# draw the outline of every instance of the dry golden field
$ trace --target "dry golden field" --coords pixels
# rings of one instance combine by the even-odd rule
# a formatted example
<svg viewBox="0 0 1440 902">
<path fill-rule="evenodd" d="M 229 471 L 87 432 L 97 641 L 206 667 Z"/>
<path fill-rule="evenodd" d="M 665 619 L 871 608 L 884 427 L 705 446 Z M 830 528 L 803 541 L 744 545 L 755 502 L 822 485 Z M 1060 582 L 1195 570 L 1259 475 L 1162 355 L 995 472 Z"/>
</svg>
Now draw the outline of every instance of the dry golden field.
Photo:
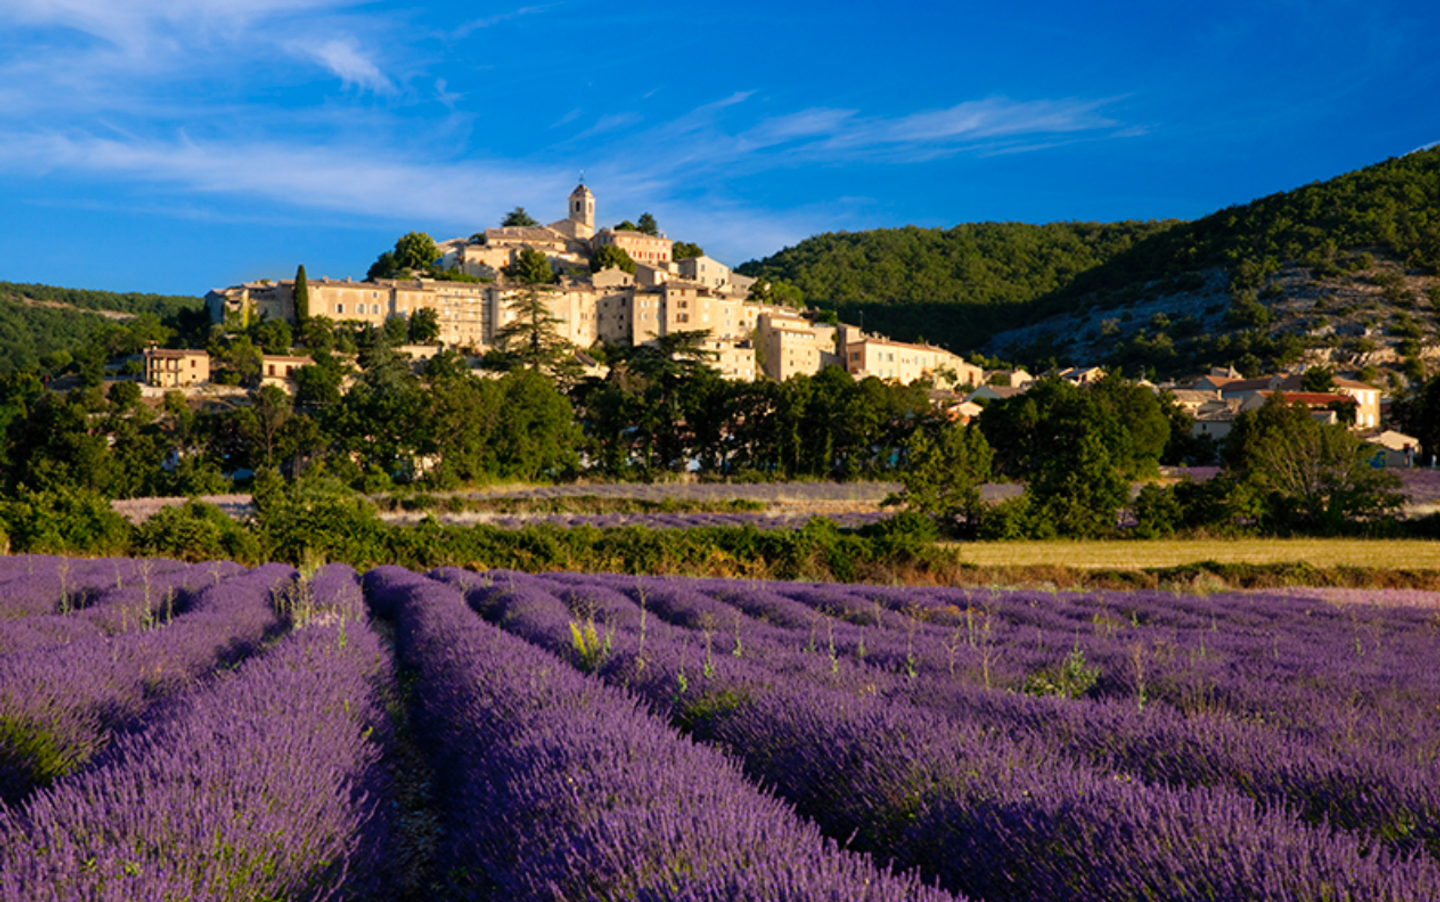
<svg viewBox="0 0 1440 902">
<path fill-rule="evenodd" d="M 1229 564 L 1305 563 L 1319 567 L 1359 567 L 1404 570 L 1440 570 L 1440 542 L 1428 540 L 1338 539 L 1251 539 L 1177 540 L 981 542 L 956 545 L 963 562 L 986 567 L 1020 567 L 1053 566 L 1090 569 L 1132 569 L 1172 567 L 1207 561 Z"/>
</svg>

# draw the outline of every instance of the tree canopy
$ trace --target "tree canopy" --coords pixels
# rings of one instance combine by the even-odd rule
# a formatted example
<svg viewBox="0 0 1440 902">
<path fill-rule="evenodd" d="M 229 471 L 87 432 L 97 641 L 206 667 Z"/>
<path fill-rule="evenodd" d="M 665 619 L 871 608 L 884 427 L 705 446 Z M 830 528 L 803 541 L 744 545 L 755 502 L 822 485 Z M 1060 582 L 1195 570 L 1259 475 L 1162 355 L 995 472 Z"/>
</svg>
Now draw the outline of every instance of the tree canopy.
<svg viewBox="0 0 1440 902">
<path fill-rule="evenodd" d="M 394 249 L 381 254 L 367 272 L 367 280 L 400 278 L 431 273 L 440 257 L 439 248 L 427 233 L 411 231 L 397 239 Z"/>
<path fill-rule="evenodd" d="M 504 216 L 501 225 L 503 227 L 535 227 L 541 225 L 522 206 L 518 206 Z"/>
<path fill-rule="evenodd" d="M 558 280 L 558 275 L 552 271 L 549 260 L 543 252 L 527 247 L 522 249 L 512 262 L 502 267 L 503 274 L 509 279 L 529 285 L 548 284 Z"/>
<path fill-rule="evenodd" d="M 591 272 L 599 272 L 607 268 L 615 267 L 633 275 L 636 270 L 636 263 L 624 249 L 616 245 L 602 245 L 592 256 L 590 266 Z"/>
</svg>

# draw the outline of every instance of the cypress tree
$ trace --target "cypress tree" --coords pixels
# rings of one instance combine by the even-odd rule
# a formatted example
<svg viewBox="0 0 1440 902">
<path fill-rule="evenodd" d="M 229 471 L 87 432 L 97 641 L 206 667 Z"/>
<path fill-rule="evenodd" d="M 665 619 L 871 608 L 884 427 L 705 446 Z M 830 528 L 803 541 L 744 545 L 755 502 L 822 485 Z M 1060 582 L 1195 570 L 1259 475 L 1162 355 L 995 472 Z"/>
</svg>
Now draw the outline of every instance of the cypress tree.
<svg viewBox="0 0 1440 902">
<path fill-rule="evenodd" d="M 293 296 L 295 314 L 297 325 L 302 325 L 309 319 L 309 306 L 308 283 L 304 265 L 300 263 L 295 278 Z"/>
</svg>

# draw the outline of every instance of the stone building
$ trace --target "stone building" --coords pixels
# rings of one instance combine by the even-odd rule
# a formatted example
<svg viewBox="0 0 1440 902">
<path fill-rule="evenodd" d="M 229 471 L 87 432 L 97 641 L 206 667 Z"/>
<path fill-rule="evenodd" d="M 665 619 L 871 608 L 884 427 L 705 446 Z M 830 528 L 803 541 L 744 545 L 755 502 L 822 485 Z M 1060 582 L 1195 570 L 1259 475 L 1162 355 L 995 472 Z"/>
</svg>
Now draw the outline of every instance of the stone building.
<svg viewBox="0 0 1440 902">
<path fill-rule="evenodd" d="M 161 388 L 180 388 L 209 382 L 211 370 L 209 354 L 202 350 L 178 350 L 151 348 L 144 351 L 145 381 L 148 385 Z"/>
</svg>

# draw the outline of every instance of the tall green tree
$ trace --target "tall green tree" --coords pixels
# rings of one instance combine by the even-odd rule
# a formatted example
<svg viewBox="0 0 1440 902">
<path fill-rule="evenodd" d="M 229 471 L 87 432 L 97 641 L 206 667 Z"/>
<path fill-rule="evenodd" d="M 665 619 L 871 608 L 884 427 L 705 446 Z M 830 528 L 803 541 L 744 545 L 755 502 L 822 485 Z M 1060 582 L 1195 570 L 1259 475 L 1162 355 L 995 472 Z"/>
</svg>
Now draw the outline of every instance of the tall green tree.
<svg viewBox="0 0 1440 902">
<path fill-rule="evenodd" d="M 308 287 L 308 281 L 304 264 L 299 264 L 294 281 L 293 296 L 296 324 L 303 329 L 310 316 L 310 303 Z"/>
<path fill-rule="evenodd" d="M 979 425 L 994 450 L 996 466 L 1005 476 L 1025 480 L 1027 501 L 1036 516 L 1063 536 L 1095 536 L 1116 528 L 1119 510 L 1128 502 L 1129 482 L 1124 473 L 1134 465 L 1133 443 L 1113 404 L 1102 403 L 1103 394 L 1085 390 L 1054 377 L 1041 380 L 1023 394 L 990 403 L 981 415 Z M 1169 429 L 1161 413 L 1160 447 L 1153 453 L 1160 453 Z"/>
<path fill-rule="evenodd" d="M 640 217 L 636 224 L 636 230 L 648 235 L 655 236 L 659 234 L 658 224 L 654 216 L 650 212 L 645 212 Z"/>
<path fill-rule="evenodd" d="M 952 535 L 973 535 L 983 510 L 980 488 L 991 476 L 993 452 L 978 427 L 948 423 L 936 430 L 916 429 L 904 443 L 904 456 L 899 477 L 903 486 L 903 490 L 887 498 L 886 503 L 904 504 L 908 509 L 933 517 L 944 533 Z"/>
<path fill-rule="evenodd" d="M 506 368 L 521 368 L 569 378 L 573 376 L 571 362 L 576 348 L 560 334 L 559 327 L 563 321 L 550 310 L 548 298 L 533 286 L 517 293 L 505 303 L 510 319 L 496 331 L 496 344 Z"/>
<path fill-rule="evenodd" d="M 523 207 L 517 206 L 504 217 L 501 224 L 502 227 L 535 227 L 541 225 Z"/>
<path fill-rule="evenodd" d="M 1288 403 L 1279 391 L 1267 398 L 1260 408 L 1240 414 L 1223 446 L 1224 476 L 1240 490 L 1249 490 L 1257 500 L 1261 528 L 1278 532 L 1340 533 L 1356 525 L 1392 514 L 1404 502 L 1394 473 L 1370 467 L 1371 447 L 1343 426 L 1317 421 L 1306 404 Z"/>
</svg>

